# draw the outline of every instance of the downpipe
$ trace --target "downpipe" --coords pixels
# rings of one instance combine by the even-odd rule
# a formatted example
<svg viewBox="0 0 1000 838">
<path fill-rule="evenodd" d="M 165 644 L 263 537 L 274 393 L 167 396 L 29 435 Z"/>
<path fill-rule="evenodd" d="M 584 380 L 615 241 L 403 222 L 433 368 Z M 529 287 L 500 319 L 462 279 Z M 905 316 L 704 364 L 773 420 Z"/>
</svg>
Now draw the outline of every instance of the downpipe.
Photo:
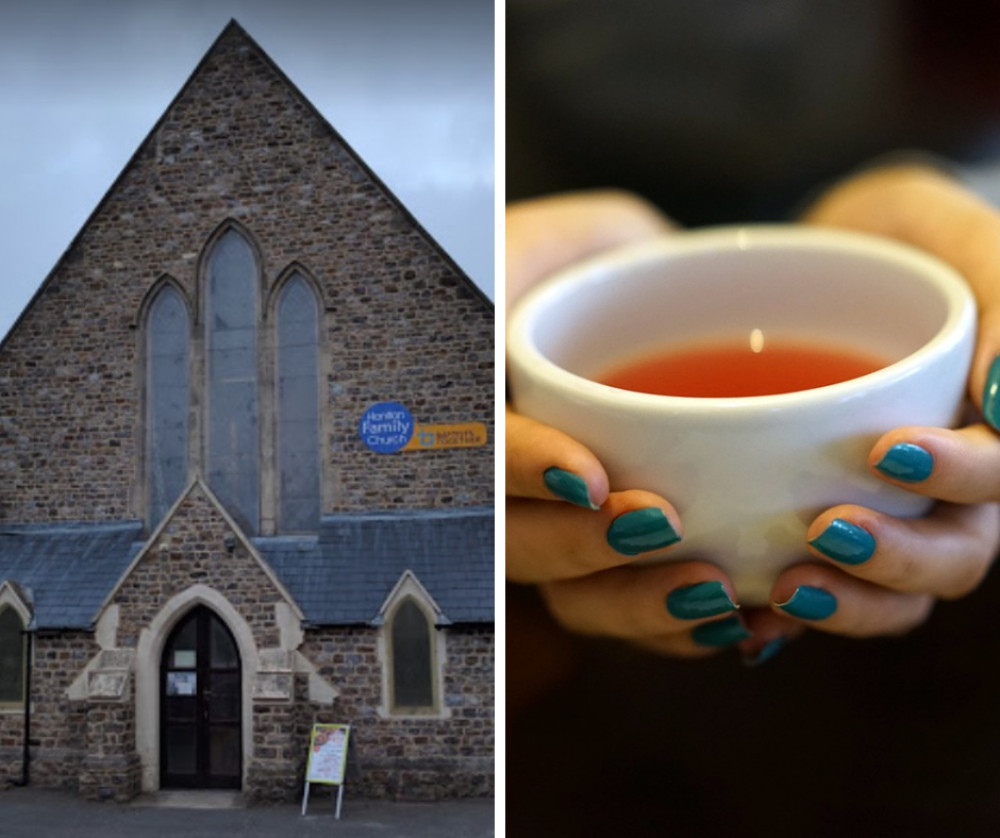
<svg viewBox="0 0 1000 838">
<path fill-rule="evenodd" d="M 30 781 L 30 746 L 31 724 L 31 695 L 33 660 L 33 640 L 35 631 L 33 618 L 31 624 L 21 632 L 25 642 L 25 672 L 22 758 L 21 778 L 12 782 L 14 786 L 23 787 L 28 785 Z"/>
</svg>

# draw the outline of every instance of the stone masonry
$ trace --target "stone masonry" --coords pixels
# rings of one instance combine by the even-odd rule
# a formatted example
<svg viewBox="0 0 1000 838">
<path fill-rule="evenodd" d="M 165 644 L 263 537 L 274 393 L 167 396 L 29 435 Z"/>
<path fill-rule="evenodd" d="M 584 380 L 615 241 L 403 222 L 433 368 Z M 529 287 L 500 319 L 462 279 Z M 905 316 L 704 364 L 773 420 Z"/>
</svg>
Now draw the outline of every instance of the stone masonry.
<svg viewBox="0 0 1000 838">
<path fill-rule="evenodd" d="M 319 285 L 324 302 L 325 379 L 324 468 L 325 512 L 492 503 L 493 462 L 478 449 L 423 452 L 399 462 L 369 457 L 356 433 L 357 419 L 370 404 L 390 399 L 406 404 L 418 422 L 493 421 L 493 309 L 460 273 L 282 75 L 238 28 L 227 29 L 107 194 L 2 345 L 0 356 L 0 485 L 0 519 L 20 521 L 144 518 L 141 486 L 137 486 L 142 446 L 142 316 L 147 295 L 164 276 L 178 283 L 194 313 L 200 312 L 200 273 L 206 246 L 224 225 L 235 222 L 258 248 L 265 313 L 270 315 L 274 290 L 292 267 L 299 267 Z M 195 439 L 202 417 L 192 416 Z"/>
<path fill-rule="evenodd" d="M 180 290 L 191 315 L 190 487 L 163 524 L 147 526 L 132 563 L 110 591 L 89 630 L 39 627 L 31 663 L 31 780 L 36 785 L 77 789 L 88 797 L 126 800 L 157 782 L 159 661 L 163 638 L 194 603 L 221 610 L 240 644 L 245 680 L 243 793 L 250 801 L 289 800 L 301 794 L 310 727 L 320 721 L 352 724 L 348 794 L 419 799 L 493 794 L 493 624 L 441 624 L 434 629 L 440 642 L 441 714 L 395 718 L 386 711 L 384 630 L 378 625 L 311 625 L 255 549 L 250 535 L 276 536 L 274 309 L 282 283 L 294 270 L 314 284 L 320 298 L 322 515 L 490 506 L 493 502 L 493 307 L 237 23 L 225 29 L 80 231 L 0 348 L 0 524 L 146 521 L 145 316 L 152 295 L 167 281 Z M 242 533 L 204 484 L 204 274 L 206 254 L 218 236 L 234 227 L 252 244 L 260 270 L 259 374 L 261 414 L 261 532 Z M 374 455 L 358 437 L 358 419 L 370 405 L 384 400 L 404 403 L 419 424 L 483 422 L 489 435 L 487 446 Z M 0 786 L 20 777 L 24 712 L 0 710 Z"/>
</svg>

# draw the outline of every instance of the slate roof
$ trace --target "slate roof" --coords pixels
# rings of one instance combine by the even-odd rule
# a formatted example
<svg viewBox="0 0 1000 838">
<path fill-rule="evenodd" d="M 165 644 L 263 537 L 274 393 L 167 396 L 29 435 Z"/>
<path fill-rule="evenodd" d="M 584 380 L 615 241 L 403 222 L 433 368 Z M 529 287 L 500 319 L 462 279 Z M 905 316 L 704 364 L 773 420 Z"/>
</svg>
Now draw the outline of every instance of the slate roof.
<svg viewBox="0 0 1000 838">
<path fill-rule="evenodd" d="M 99 608 L 141 547 L 142 521 L 101 523 L 0 524 L 0 581 L 11 580 L 32 597 L 36 627 L 40 629 L 91 629 Z"/>
<path fill-rule="evenodd" d="M 253 539 L 254 544 L 298 603 L 311 625 L 370 624 L 378 615 L 381 607 L 406 569 L 411 570 L 442 611 L 445 618 L 452 623 L 492 623 L 494 618 L 494 507 L 481 507 L 452 510 L 367 513 L 324 517 L 318 537 L 285 537 Z"/>
<path fill-rule="evenodd" d="M 494 518 L 492 506 L 457 510 L 368 513 L 324 517 L 319 535 L 254 538 L 252 542 L 303 611 L 309 625 L 370 624 L 405 570 L 411 570 L 451 623 L 491 623 L 494 618 Z M 91 629 L 103 602 L 142 547 L 142 521 L 98 523 L 0 524 L 0 581 L 9 580 L 31 592 L 38 629 Z"/>
</svg>

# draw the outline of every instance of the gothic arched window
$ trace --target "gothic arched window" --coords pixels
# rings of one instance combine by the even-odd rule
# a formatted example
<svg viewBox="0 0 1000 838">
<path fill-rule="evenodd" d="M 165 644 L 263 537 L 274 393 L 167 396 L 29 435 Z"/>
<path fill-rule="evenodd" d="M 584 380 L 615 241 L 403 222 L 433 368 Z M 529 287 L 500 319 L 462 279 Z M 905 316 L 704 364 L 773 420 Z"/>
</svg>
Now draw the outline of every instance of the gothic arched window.
<svg viewBox="0 0 1000 838">
<path fill-rule="evenodd" d="M 24 700 L 24 692 L 26 660 L 24 630 L 25 626 L 20 616 L 14 608 L 9 606 L 0 606 L 0 706 L 13 706 L 22 704 Z"/>
<path fill-rule="evenodd" d="M 206 327 L 208 399 L 207 444 L 207 471 L 209 485 L 236 521 L 250 533 L 256 534 L 259 524 L 259 426 L 257 336 L 258 310 L 258 265 L 250 245 L 242 235 L 231 228 L 214 243 L 207 265 Z"/>
<path fill-rule="evenodd" d="M 435 710 L 433 628 L 429 618 L 413 597 L 407 596 L 392 613 L 389 627 L 391 666 L 390 707 L 393 713 L 427 712 Z"/>
<path fill-rule="evenodd" d="M 149 525 L 153 528 L 159 523 L 186 486 L 188 469 L 187 461 L 190 391 L 189 370 L 190 321 L 187 307 L 180 293 L 168 283 L 158 292 L 149 308 L 147 323 L 147 467 Z"/>
<path fill-rule="evenodd" d="M 277 308 L 277 460 L 279 481 L 278 494 L 278 525 L 282 532 L 310 532 L 318 529 L 321 510 L 320 491 L 318 369 L 319 354 L 318 339 L 318 307 L 316 298 L 305 278 L 296 272 L 281 290 Z"/>
</svg>

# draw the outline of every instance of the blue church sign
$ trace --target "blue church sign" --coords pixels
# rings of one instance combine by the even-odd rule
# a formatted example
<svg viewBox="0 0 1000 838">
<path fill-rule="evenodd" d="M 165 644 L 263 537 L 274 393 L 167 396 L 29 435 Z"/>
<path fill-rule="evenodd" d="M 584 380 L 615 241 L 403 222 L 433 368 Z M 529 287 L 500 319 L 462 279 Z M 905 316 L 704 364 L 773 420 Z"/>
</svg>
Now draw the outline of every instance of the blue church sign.
<svg viewBox="0 0 1000 838">
<path fill-rule="evenodd" d="M 376 453 L 394 453 L 401 450 L 409 443 L 414 431 L 414 419 L 406 407 L 398 402 L 380 402 L 369 407 L 362 416 L 358 428 L 359 435 L 366 446 Z"/>
</svg>

